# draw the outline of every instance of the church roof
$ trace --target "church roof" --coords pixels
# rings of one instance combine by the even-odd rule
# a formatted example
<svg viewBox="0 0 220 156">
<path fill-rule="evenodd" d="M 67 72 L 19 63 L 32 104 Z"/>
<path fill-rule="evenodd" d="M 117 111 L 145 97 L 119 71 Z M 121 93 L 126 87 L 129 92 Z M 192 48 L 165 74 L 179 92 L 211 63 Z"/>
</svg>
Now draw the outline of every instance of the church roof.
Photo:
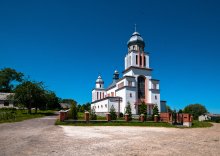
<svg viewBox="0 0 220 156">
<path fill-rule="evenodd" d="M 100 75 L 99 75 L 96 81 L 96 83 L 104 83 L 104 82 Z"/>
<path fill-rule="evenodd" d="M 133 43 L 143 43 L 141 44 L 145 45 L 144 41 L 140 34 L 139 33 L 135 31 L 132 35 L 127 43 L 129 45 Z"/>
</svg>

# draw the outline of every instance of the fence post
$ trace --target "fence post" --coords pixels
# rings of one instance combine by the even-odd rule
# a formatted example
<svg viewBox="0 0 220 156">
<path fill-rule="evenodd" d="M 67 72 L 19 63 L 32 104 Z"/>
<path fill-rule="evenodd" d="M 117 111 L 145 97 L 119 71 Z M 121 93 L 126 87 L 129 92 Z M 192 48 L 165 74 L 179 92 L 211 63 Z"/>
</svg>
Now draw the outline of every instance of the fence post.
<svg viewBox="0 0 220 156">
<path fill-rule="evenodd" d="M 145 120 L 144 114 L 141 114 L 141 122 L 144 122 Z"/>
<path fill-rule="evenodd" d="M 111 119 L 110 113 L 106 113 L 106 119 L 108 122 L 112 120 Z"/>
<path fill-rule="evenodd" d="M 89 112 L 87 111 L 86 110 L 85 114 L 84 118 L 85 116 L 85 121 L 88 122 L 89 122 Z"/>
</svg>

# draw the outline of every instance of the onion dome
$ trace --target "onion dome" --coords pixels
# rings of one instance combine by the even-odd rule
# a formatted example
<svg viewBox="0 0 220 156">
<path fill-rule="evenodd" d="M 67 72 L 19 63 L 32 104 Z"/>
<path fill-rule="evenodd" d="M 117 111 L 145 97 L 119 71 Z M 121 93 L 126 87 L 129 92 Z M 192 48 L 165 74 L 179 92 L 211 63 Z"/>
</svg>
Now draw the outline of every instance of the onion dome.
<svg viewBox="0 0 220 156">
<path fill-rule="evenodd" d="M 139 33 L 135 31 L 132 35 L 127 43 L 128 46 L 133 45 L 138 45 L 136 44 L 141 45 L 144 47 L 145 45 L 145 43 L 143 39 Z"/>
<path fill-rule="evenodd" d="M 120 79 L 119 78 L 119 72 L 116 70 L 115 69 L 113 76 L 113 81 L 116 80 Z"/>
<path fill-rule="evenodd" d="M 99 75 L 96 81 L 96 83 L 104 84 L 104 81 L 102 79 L 100 75 Z"/>
</svg>

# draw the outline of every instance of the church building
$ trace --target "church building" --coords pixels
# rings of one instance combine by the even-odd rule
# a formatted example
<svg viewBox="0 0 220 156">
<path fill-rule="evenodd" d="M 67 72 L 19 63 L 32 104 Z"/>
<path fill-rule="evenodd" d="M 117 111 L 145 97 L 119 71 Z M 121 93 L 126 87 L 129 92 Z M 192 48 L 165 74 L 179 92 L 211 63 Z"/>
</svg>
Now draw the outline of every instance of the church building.
<svg viewBox="0 0 220 156">
<path fill-rule="evenodd" d="M 125 69 L 122 73 L 123 73 L 123 77 L 119 78 L 119 72 L 115 69 L 113 76 L 113 81 L 108 87 L 104 88 L 104 82 L 101 76 L 99 75 L 96 81 L 95 87 L 92 91 L 92 98 L 91 109 L 95 110 L 96 114 L 103 115 L 108 112 L 110 112 L 111 107 L 114 107 L 116 111 L 124 114 L 125 110 L 127 104 L 130 103 L 132 112 L 132 114 L 138 114 L 138 109 L 140 104 L 144 102 L 147 106 L 147 114 L 150 115 L 153 113 L 153 108 L 156 104 L 158 106 L 159 112 L 166 112 L 166 101 L 161 101 L 160 97 L 160 93 L 159 80 L 152 78 L 152 68 L 149 67 L 149 53 L 145 51 L 145 43 L 143 39 L 139 33 L 135 31 L 131 36 L 127 43 L 128 51 L 124 59 Z"/>
</svg>

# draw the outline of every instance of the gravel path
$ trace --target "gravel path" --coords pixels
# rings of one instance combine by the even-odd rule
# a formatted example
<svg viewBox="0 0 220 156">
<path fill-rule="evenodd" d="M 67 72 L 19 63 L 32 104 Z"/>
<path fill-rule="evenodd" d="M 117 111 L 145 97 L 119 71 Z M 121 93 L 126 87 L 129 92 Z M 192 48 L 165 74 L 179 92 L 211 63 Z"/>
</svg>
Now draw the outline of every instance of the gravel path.
<svg viewBox="0 0 220 156">
<path fill-rule="evenodd" d="M 21 122 L 0 124 L 0 156 L 9 156 L 16 155 L 20 156 L 33 155 L 39 156 L 50 155 L 57 156 L 63 155 L 67 156 L 72 155 L 98 155 L 102 156 L 107 155 L 175 155 L 204 155 L 215 156 L 220 155 L 220 124 L 216 124 L 210 128 L 200 128 L 188 129 L 166 128 L 140 127 L 97 127 L 63 126 L 55 126 L 54 123 L 56 119 L 56 115 L 48 117 L 33 119 Z"/>
</svg>

